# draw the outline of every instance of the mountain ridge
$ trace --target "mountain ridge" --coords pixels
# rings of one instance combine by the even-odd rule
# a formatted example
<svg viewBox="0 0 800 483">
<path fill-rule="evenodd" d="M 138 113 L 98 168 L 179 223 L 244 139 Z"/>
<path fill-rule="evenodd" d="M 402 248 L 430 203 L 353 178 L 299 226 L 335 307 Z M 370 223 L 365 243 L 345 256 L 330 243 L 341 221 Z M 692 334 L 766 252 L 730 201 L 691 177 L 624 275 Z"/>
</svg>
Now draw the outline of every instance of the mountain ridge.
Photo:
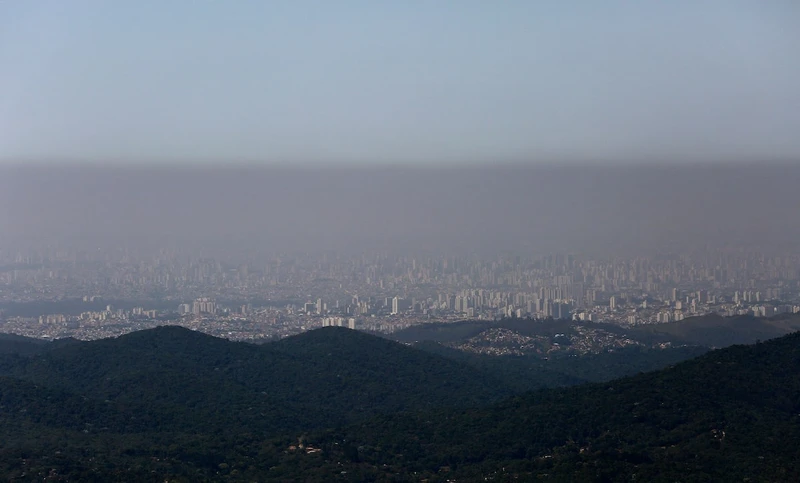
<svg viewBox="0 0 800 483">
<path fill-rule="evenodd" d="M 270 420 L 250 422 L 265 431 L 338 424 L 383 411 L 393 412 L 439 406 L 484 404 L 512 394 L 500 381 L 473 367 L 380 338 L 341 328 L 325 328 L 282 341 L 260 345 L 229 341 L 184 328 L 170 326 L 136 332 L 115 338 L 68 344 L 30 357 L 5 360 L 0 366 L 0 374 L 53 388 L 75 392 L 89 398 L 111 401 L 146 412 L 149 407 L 169 410 L 181 424 L 190 420 L 194 410 L 212 414 L 217 406 L 224 406 L 233 400 L 243 406 L 248 401 L 261 412 L 276 415 Z"/>
<path fill-rule="evenodd" d="M 397 477 L 416 471 L 420 478 L 442 478 L 442 467 L 452 478 L 546 479 L 580 481 L 621 481 L 640 478 L 645 481 L 764 481 L 797 481 L 800 473 L 800 387 L 800 332 L 750 346 L 734 345 L 661 370 L 596 384 L 526 393 L 486 408 L 457 410 L 407 416 L 392 416 L 321 436 L 313 442 L 333 452 L 332 459 L 341 454 L 337 448 L 345 441 L 361 449 L 350 464 L 374 475 L 393 471 Z M 371 431 L 371 427 L 385 428 L 380 432 Z"/>
<path fill-rule="evenodd" d="M 800 472 L 800 332 L 750 346 L 734 345 L 663 369 L 604 382 L 515 394 L 487 371 L 405 345 L 342 328 L 325 328 L 262 346 L 231 342 L 178 327 L 165 327 L 100 341 L 76 342 L 28 357 L 5 358 L 0 366 L 0 475 L 9 478 L 157 481 L 167 474 L 179 480 L 326 480 L 330 481 L 536 479 L 563 481 L 737 481 L 797 481 Z"/>
</svg>

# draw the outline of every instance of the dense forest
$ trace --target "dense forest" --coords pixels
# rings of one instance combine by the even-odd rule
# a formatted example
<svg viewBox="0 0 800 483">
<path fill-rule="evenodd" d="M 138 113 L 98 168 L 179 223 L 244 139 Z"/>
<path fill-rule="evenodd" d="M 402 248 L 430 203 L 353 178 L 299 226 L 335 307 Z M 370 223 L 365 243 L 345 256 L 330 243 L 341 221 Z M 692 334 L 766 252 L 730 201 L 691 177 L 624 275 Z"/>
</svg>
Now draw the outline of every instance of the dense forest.
<svg viewBox="0 0 800 483">
<path fill-rule="evenodd" d="M 541 479 L 572 481 L 743 481 L 790 481 L 798 479 L 800 391 L 800 336 L 792 335 L 767 342 L 713 351 L 690 345 L 659 350 L 637 347 L 580 357 L 549 358 L 477 355 L 458 351 L 435 342 L 422 342 L 411 346 L 343 328 L 323 328 L 264 345 L 231 342 L 177 327 L 163 327 L 92 342 L 69 340 L 50 343 L 11 336 L 0 338 L 0 475 L 8 480 L 97 481 L 297 480 L 402 481 Z"/>
<path fill-rule="evenodd" d="M 528 393 L 484 409 L 449 410 L 387 417 L 318 436 L 310 442 L 326 450 L 327 463 L 344 460 L 349 455 L 349 466 L 377 478 L 412 476 L 436 481 L 448 478 L 481 479 L 489 475 L 504 479 L 549 479 L 564 481 L 800 481 L 800 333 L 763 343 L 722 349 L 663 370 L 599 384 Z"/>
</svg>

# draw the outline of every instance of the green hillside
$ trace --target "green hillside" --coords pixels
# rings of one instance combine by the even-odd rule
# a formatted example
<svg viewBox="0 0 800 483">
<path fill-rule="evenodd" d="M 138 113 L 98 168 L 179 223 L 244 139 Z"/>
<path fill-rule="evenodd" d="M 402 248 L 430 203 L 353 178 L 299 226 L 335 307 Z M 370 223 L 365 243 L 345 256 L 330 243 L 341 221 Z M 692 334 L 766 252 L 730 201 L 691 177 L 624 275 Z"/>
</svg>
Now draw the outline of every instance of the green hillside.
<svg viewBox="0 0 800 483">
<path fill-rule="evenodd" d="M 591 382 L 602 382 L 627 376 L 659 369 L 706 353 L 708 349 L 701 346 L 685 346 L 662 349 L 650 349 L 636 346 L 603 353 L 578 356 L 553 357 L 546 359 L 536 356 L 496 356 L 471 353 L 448 347 L 434 342 L 425 341 L 413 345 L 417 348 L 476 367 L 497 377 L 518 392 L 547 388 L 571 386 Z"/>
<path fill-rule="evenodd" d="M 665 369 L 608 382 L 505 396 L 529 387 L 573 384 L 689 357 L 691 352 L 619 352 L 558 360 L 521 359 L 517 367 L 506 357 L 475 356 L 434 344 L 423 345 L 423 350 L 343 328 L 325 328 L 262 346 L 231 342 L 177 327 L 164 327 L 106 340 L 60 344 L 29 357 L 3 357 L 0 366 L 0 477 L 8 480 L 99 481 L 447 481 L 523 480 L 589 481 L 788 481 L 800 478 L 800 377 L 800 333 L 752 346 L 733 346 Z"/>
<path fill-rule="evenodd" d="M 32 355 L 37 353 L 44 349 L 48 344 L 47 341 L 12 334 L 0 333 L 0 355 L 5 354 Z"/>
<path fill-rule="evenodd" d="M 155 423 L 162 429 L 183 429 L 205 419 L 212 419 L 214 425 L 228 427 L 241 425 L 269 432 L 343 424 L 368 415 L 445 406 L 485 404 L 511 394 L 510 390 L 499 380 L 473 367 L 379 338 L 341 328 L 324 328 L 275 343 L 260 346 L 233 342 L 178 327 L 161 327 L 111 339 L 69 344 L 26 359 L 6 360 L 0 368 L 2 374 L 49 387 L 57 388 L 139 412 L 141 416 L 127 426 L 146 429 Z"/>
<path fill-rule="evenodd" d="M 346 457 L 340 447 L 355 447 L 358 452 L 350 452 L 350 464 L 358 471 L 378 477 L 424 477 L 434 481 L 493 478 L 501 480 L 618 481 L 800 481 L 800 347 L 800 334 L 795 334 L 752 346 L 732 346 L 667 369 L 610 382 L 534 393 L 516 397 L 488 409 L 449 411 L 383 418 L 345 431 L 323 434 L 312 442 L 329 451 L 328 462 Z"/>
</svg>

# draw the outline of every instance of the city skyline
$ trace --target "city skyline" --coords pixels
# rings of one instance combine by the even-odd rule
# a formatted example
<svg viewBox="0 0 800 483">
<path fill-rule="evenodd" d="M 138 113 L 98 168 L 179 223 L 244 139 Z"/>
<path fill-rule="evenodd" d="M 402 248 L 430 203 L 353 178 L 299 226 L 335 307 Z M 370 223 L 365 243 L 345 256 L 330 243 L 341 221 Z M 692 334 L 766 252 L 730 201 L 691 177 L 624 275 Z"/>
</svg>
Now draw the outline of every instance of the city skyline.
<svg viewBox="0 0 800 483">
<path fill-rule="evenodd" d="M 165 250 L 151 257 L 134 256 L 123 251 L 77 252 L 55 248 L 44 252 L 0 253 L 0 319 L 6 332 L 42 338 L 76 337 L 82 339 L 105 338 L 161 325 L 176 324 L 225 338 L 250 341 L 280 338 L 319 327 L 336 326 L 387 334 L 415 326 L 473 320 L 493 322 L 499 319 L 570 320 L 574 323 L 629 327 L 676 322 L 704 315 L 769 317 L 800 312 L 800 259 L 794 251 L 777 256 L 746 249 L 709 249 L 647 257 L 615 257 L 600 259 L 574 254 L 554 254 L 540 257 L 504 255 L 483 258 L 475 256 L 360 254 L 283 255 L 241 263 L 189 256 Z"/>
<path fill-rule="evenodd" d="M 87 320 L 159 320 L 175 311 L 181 316 L 253 316 L 250 303 L 276 297 L 289 305 L 260 322 L 298 328 L 296 315 L 319 317 L 327 325 L 353 326 L 356 316 L 379 317 L 375 323 L 421 323 L 432 317 L 610 317 L 614 323 L 669 322 L 687 314 L 766 315 L 795 310 L 800 221 L 795 188 L 800 184 L 800 144 L 797 137 L 800 67 L 791 49 L 800 39 L 792 26 L 800 11 L 789 2 L 760 6 L 727 2 L 672 6 L 607 4 L 602 8 L 512 2 L 494 7 L 467 2 L 452 6 L 365 5 L 251 4 L 224 7 L 214 3 L 119 6 L 90 1 L 68 9 L 55 3 L 1 5 L 0 59 L 12 74 L 0 80 L 0 255 L 5 303 L 56 302 L 62 298 L 141 300 L 157 305 L 98 311 Z M 39 321 L 75 325 L 75 314 L 52 313 Z M 726 254 L 725 269 L 698 255 L 715 251 Z M 769 277 L 753 272 L 753 264 L 770 263 Z M 789 303 L 763 307 L 758 304 L 783 298 Z M 663 268 L 665 258 L 689 264 Z M 338 280 L 338 290 L 316 280 Z"/>
</svg>

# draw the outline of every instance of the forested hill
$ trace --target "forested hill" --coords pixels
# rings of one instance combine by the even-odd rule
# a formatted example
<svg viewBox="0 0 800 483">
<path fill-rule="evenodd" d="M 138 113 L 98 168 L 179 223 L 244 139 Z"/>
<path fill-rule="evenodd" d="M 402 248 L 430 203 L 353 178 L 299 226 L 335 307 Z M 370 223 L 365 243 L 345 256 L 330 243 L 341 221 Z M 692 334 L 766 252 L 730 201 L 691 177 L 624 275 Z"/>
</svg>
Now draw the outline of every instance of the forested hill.
<svg viewBox="0 0 800 483">
<path fill-rule="evenodd" d="M 32 356 L 4 355 L 0 359 L 0 477 L 8 479 L 163 481 L 166 476 L 179 481 L 415 480 L 554 479 L 564 481 L 687 481 L 797 481 L 800 456 L 800 334 L 750 346 L 733 346 L 663 370 L 609 382 L 507 396 L 525 385 L 520 376 L 527 374 L 556 385 L 580 382 L 580 378 L 531 363 L 524 373 L 500 368 L 508 358 L 477 359 L 450 354 L 446 348 L 422 350 L 347 329 L 327 327 L 263 346 L 232 342 L 177 327 L 163 327 L 105 340 L 57 344 Z M 622 352 L 585 359 L 571 373 L 617 371 Z"/>
<path fill-rule="evenodd" d="M 20 336 L 12 334 L 0 333 L 0 354 L 10 354 L 29 355 L 37 353 L 43 350 L 44 347 L 48 345 L 48 342 L 43 340 Z"/>
<path fill-rule="evenodd" d="M 472 481 L 486 478 L 531 480 L 539 478 L 566 481 L 800 481 L 800 334 L 795 334 L 750 346 L 732 346 L 663 370 L 600 384 L 538 392 L 516 397 L 491 408 L 388 417 L 339 432 L 326 433 L 313 442 L 328 451 L 327 463 L 315 462 L 317 467 L 345 457 L 344 447 L 349 448 L 350 470 L 371 477 L 418 477 L 442 482 L 446 478 Z M 302 464 L 294 459 L 288 465 Z"/>
<path fill-rule="evenodd" d="M 446 406 L 486 404 L 510 395 L 511 390 L 490 374 L 470 366 L 380 338 L 342 328 L 325 328 L 302 334 L 280 342 L 262 345 L 232 342 L 178 327 L 161 327 L 110 339 L 67 344 L 29 358 L 7 357 L 0 364 L 0 375 L 70 392 L 141 412 L 139 422 L 149 414 L 155 414 L 177 430 L 205 417 L 214 418 L 213 425 L 240 424 L 271 432 L 290 429 L 306 429 L 346 423 L 368 415 Z M 245 405 L 249 412 L 230 413 Z"/>
</svg>

